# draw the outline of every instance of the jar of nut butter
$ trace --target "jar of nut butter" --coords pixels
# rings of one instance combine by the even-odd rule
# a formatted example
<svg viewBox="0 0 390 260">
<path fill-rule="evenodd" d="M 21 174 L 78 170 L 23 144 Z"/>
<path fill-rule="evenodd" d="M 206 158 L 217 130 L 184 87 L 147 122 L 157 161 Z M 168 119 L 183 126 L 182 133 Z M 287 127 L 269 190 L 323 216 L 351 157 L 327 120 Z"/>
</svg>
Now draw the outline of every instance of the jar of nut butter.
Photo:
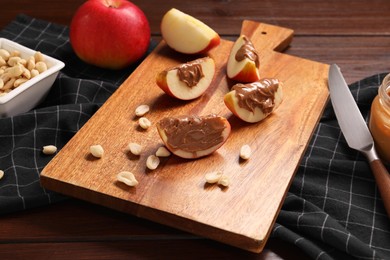
<svg viewBox="0 0 390 260">
<path fill-rule="evenodd" d="M 389 163 L 390 163 L 390 73 L 384 78 L 382 83 L 378 89 L 378 94 L 373 101 L 371 107 L 371 113 L 370 117 L 369 126 L 375 142 L 376 149 L 381 158 Z"/>
</svg>

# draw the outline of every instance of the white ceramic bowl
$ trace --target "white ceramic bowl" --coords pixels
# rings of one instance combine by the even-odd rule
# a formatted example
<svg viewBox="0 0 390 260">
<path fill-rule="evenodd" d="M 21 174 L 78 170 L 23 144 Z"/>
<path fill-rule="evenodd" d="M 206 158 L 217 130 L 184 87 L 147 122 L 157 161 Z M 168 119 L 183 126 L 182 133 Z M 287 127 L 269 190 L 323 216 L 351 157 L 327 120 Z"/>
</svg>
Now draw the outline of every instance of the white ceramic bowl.
<svg viewBox="0 0 390 260">
<path fill-rule="evenodd" d="M 63 62 L 43 54 L 45 58 L 45 61 L 48 66 L 48 70 L 29 80 L 5 95 L 0 96 L 0 117 L 8 117 L 29 111 L 35 107 L 45 98 L 53 84 L 59 72 L 65 65 Z M 7 51 L 11 51 L 15 50 L 20 51 L 22 58 L 26 59 L 34 55 L 36 51 L 4 38 L 0 38 L 0 49 L 6 49 Z"/>
</svg>

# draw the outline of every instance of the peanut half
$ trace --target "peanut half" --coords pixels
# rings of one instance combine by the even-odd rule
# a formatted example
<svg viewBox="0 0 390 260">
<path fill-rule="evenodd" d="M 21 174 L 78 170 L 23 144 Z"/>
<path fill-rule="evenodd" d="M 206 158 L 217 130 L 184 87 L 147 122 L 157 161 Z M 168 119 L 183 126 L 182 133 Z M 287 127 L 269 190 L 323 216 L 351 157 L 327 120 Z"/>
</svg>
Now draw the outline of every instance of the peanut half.
<svg viewBox="0 0 390 260">
<path fill-rule="evenodd" d="M 146 130 L 151 126 L 151 122 L 145 117 L 141 117 L 138 122 L 139 122 L 140 127 Z"/>
<path fill-rule="evenodd" d="M 140 116 L 139 117 L 143 116 L 147 113 L 149 112 L 150 108 L 148 105 L 141 105 L 137 107 L 135 111 L 136 116 Z"/>
<path fill-rule="evenodd" d="M 100 145 L 93 145 L 91 146 L 90 147 L 90 152 L 93 156 L 97 158 L 101 158 L 103 155 L 104 154 L 104 150 L 102 146 Z"/>
<path fill-rule="evenodd" d="M 250 158 L 251 154 L 252 153 L 251 148 L 250 146 L 246 144 L 247 145 L 243 145 L 240 150 L 240 158 L 242 158 L 244 160 L 248 160 Z"/>
<path fill-rule="evenodd" d="M 229 177 L 223 174 L 224 173 L 220 171 L 216 171 L 214 172 L 210 172 L 205 175 L 206 182 L 210 184 L 217 184 L 222 186 L 227 187 L 230 185 L 230 181 Z"/>
<path fill-rule="evenodd" d="M 47 146 L 43 146 L 43 148 L 42 152 L 46 155 L 51 155 L 55 153 L 56 153 L 57 149 L 57 147 L 53 145 L 45 145 Z"/>
<path fill-rule="evenodd" d="M 142 151 L 142 146 L 136 143 L 130 143 L 128 146 L 130 152 L 135 155 L 140 155 Z"/>
<path fill-rule="evenodd" d="M 216 172 L 210 172 L 205 175 L 206 182 L 212 184 L 217 183 L 221 178 L 223 174 L 223 173 L 218 171 Z"/>
<path fill-rule="evenodd" d="M 158 157 L 154 155 L 150 155 L 150 157 L 149 155 L 146 161 L 146 167 L 151 170 L 155 170 L 158 166 L 160 164 L 160 160 L 159 157 Z"/>
<path fill-rule="evenodd" d="M 162 146 L 160 147 L 159 147 L 155 154 L 156 156 L 161 157 L 168 157 L 172 154 L 170 152 L 166 147 Z"/>
<path fill-rule="evenodd" d="M 117 180 L 131 187 L 133 187 L 139 184 L 139 183 L 132 172 L 126 171 L 121 171 L 117 176 Z"/>
<path fill-rule="evenodd" d="M 223 175 L 218 181 L 217 183 L 220 185 L 225 186 L 223 187 L 228 187 L 230 184 L 230 179 L 225 175 Z"/>
</svg>

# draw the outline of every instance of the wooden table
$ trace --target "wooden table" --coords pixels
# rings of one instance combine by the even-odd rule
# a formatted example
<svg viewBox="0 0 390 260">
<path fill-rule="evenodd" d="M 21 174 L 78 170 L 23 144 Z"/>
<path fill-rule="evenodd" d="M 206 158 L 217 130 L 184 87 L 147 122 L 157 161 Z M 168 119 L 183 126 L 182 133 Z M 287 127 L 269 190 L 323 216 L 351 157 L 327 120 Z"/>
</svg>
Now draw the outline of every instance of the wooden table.
<svg viewBox="0 0 390 260">
<path fill-rule="evenodd" d="M 68 259 L 72 257 L 87 259 L 134 259 L 157 258 L 176 259 L 201 258 L 300 259 L 307 258 L 298 248 L 275 239 L 270 239 L 264 251 L 260 254 L 251 253 L 148 221 L 74 199 L 69 200 L 51 206 L 0 216 L 0 253 L 3 259 Z M 387 0 L 317 1 L 303 0 L 247 1 L 181 1 L 177 0 L 165 1 L 152 0 L 146 1 L 132 1 L 142 8 L 150 21 L 153 37 L 157 42 L 161 39 L 159 25 L 162 16 L 170 7 L 175 7 L 200 19 L 213 28 L 224 38 L 234 40 L 239 33 L 242 20 L 248 19 L 294 29 L 295 35 L 292 43 L 285 53 L 325 63 L 337 63 L 342 69 L 348 84 L 373 74 L 390 71 L 390 20 L 388 16 L 390 4 Z M 83 0 L 53 1 L 47 0 L 30 1 L 26 0 L 16 1 L 2 0 L 0 15 L 0 30 L 20 12 L 38 18 L 62 24 L 69 25 L 73 14 Z"/>
</svg>

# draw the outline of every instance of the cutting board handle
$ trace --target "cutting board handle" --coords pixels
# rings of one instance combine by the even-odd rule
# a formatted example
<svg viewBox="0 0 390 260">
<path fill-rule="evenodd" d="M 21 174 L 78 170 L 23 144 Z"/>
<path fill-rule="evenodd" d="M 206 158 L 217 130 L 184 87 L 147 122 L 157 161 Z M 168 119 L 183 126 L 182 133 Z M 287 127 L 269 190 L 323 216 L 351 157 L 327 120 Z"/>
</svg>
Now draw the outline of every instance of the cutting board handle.
<svg viewBox="0 0 390 260">
<path fill-rule="evenodd" d="M 276 26 L 263 23 L 259 23 L 254 21 L 244 20 L 242 26 L 241 30 L 241 34 L 245 35 L 250 38 L 254 45 L 258 51 L 262 51 L 266 50 L 282 52 L 289 46 L 292 41 L 294 33 L 293 29 L 284 28 Z"/>
</svg>

